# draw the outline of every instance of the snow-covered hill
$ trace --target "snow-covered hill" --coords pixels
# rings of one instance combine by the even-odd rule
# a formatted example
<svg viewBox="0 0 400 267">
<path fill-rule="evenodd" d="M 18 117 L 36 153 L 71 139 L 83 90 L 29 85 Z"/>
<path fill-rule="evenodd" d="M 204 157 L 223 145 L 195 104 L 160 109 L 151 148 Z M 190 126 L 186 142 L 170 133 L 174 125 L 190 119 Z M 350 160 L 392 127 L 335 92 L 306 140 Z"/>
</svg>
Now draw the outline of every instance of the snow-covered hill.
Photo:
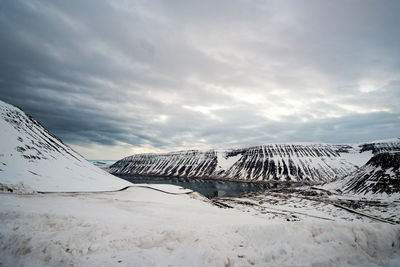
<svg viewBox="0 0 400 267">
<path fill-rule="evenodd" d="M 47 131 L 41 124 L 18 108 L 1 101 L 0 102 L 0 185 L 3 189 L 30 191 L 28 190 L 42 191 L 98 191 L 119 189 L 131 184 L 124 180 L 118 178 L 94 166 L 52 134 Z"/>
<path fill-rule="evenodd" d="M 345 193 L 353 195 L 382 196 L 396 196 L 400 197 L 400 151 L 395 152 L 388 152 L 380 153 L 374 156 L 363 166 L 354 172 L 340 180 L 331 183 L 324 186 L 327 189 L 339 189 Z"/>
<path fill-rule="evenodd" d="M 247 206 L 242 211 L 238 208 L 230 209 L 222 209 L 195 198 L 196 194 L 167 194 L 160 191 L 141 187 L 132 187 L 124 191 L 111 193 L 26 195 L 10 194 L 0 194 L 0 247 L 0 256 L 1 266 L 181 266 L 260 266 L 400 266 L 400 226 L 383 223 L 373 223 L 366 218 L 348 213 L 333 206 L 301 198 L 294 201 L 290 198 L 286 200 L 272 196 L 270 201 L 259 200 L 250 207 L 246 199 Z M 296 217 L 301 221 L 287 221 L 285 214 L 290 218 Z M 279 204 L 270 207 L 269 205 L 275 198 Z M 253 209 L 257 208 L 264 208 L 256 215 Z M 259 207 L 259 201 L 263 201 L 263 207 Z"/>
<path fill-rule="evenodd" d="M 117 175 L 133 175 L 188 177 L 267 181 L 269 180 L 290 181 L 324 182 L 348 175 L 367 162 L 375 153 L 400 149 L 400 140 L 392 140 L 358 145 L 307 144 L 272 144 L 241 149 L 225 150 L 213 150 L 205 151 L 193 150 L 167 153 L 163 154 L 137 154 L 122 159 L 111 166 L 110 172 Z"/>
</svg>

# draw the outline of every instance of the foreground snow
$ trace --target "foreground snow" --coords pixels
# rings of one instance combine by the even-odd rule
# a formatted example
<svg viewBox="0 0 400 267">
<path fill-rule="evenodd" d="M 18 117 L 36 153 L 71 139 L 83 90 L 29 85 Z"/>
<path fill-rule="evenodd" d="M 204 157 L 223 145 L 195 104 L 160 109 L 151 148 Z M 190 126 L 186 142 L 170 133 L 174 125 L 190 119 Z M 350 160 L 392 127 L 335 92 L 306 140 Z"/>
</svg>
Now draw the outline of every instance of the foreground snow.
<svg viewBox="0 0 400 267">
<path fill-rule="evenodd" d="M 331 221 L 316 218 L 289 223 L 281 218 L 266 218 L 234 209 L 224 209 L 218 208 L 197 194 L 182 190 L 177 187 L 160 185 L 156 187 L 152 186 L 145 187 L 136 186 L 120 192 L 98 193 L 67 193 L 21 195 L 0 193 L 0 224 L 0 265 L 9 266 L 77 265 L 82 266 L 245 266 L 253 265 L 258 266 L 272 265 L 281 266 L 321 265 L 398 266 L 400 262 L 400 227 L 383 223 Z"/>
</svg>

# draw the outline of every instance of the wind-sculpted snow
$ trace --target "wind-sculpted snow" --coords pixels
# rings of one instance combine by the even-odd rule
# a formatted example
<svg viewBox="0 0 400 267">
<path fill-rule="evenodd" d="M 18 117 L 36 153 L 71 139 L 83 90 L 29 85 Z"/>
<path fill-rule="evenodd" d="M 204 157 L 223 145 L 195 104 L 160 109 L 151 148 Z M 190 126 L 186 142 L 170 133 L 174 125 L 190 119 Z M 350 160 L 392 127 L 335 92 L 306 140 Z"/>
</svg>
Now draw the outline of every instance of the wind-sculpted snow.
<svg viewBox="0 0 400 267">
<path fill-rule="evenodd" d="M 110 172 L 119 175 L 132 175 L 161 176 L 213 178 L 228 179 L 265 181 L 269 180 L 318 182 L 325 181 L 348 174 L 356 169 L 355 165 L 341 158 L 337 150 L 337 146 L 320 144 L 309 145 L 293 144 L 277 144 L 275 145 L 266 145 L 240 149 L 221 151 L 217 150 L 201 151 L 196 150 L 159 154 L 140 154 L 127 157 L 117 162 L 111 166 Z"/>
<path fill-rule="evenodd" d="M 119 189 L 130 184 L 107 173 L 99 169 L 88 162 L 81 156 L 48 131 L 37 121 L 19 109 L 13 106 L 0 101 L 0 188 L 18 191 L 22 190 L 30 192 L 35 191 L 94 191 Z"/>
<path fill-rule="evenodd" d="M 400 226 L 376 221 L 372 222 L 368 217 L 355 215 L 321 200 L 318 193 L 313 197 L 300 193 L 278 193 L 267 191 L 251 197 L 218 199 L 234 208 L 218 208 L 196 194 L 169 194 L 143 187 L 132 187 L 122 192 L 83 194 L 54 194 L 34 195 L 0 194 L 0 256 L 1 266 L 189 266 L 193 267 L 248 266 L 262 267 L 269 266 L 400 266 Z M 390 210 L 398 210 L 395 205 Z"/>
</svg>

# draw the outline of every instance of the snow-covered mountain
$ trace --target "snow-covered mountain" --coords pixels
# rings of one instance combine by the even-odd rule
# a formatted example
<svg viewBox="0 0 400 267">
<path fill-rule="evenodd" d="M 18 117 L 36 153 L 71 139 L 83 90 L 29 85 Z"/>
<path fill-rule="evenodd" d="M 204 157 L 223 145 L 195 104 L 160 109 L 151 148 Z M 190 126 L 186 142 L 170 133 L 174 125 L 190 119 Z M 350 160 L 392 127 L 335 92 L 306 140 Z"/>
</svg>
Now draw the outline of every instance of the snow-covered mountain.
<svg viewBox="0 0 400 267">
<path fill-rule="evenodd" d="M 52 134 L 47 131 L 41 124 L 18 108 L 1 101 L 0 102 L 0 187 L 15 190 L 56 191 L 98 191 L 119 189 L 131 184 L 128 182 L 118 178 L 94 166 Z"/>
<path fill-rule="evenodd" d="M 329 187 L 335 189 L 339 189 L 345 193 L 348 193 L 362 195 L 380 195 L 384 194 L 389 195 L 396 194 L 400 194 L 400 151 L 388 152 L 380 153 L 374 156 L 363 166 L 354 172 L 340 180 L 332 183 L 332 185 L 326 185 Z"/>
<path fill-rule="evenodd" d="M 395 139 L 388 141 L 379 141 L 365 144 L 351 145 L 311 144 L 273 144 L 240 149 L 199 151 L 193 150 L 160 154 L 139 154 L 124 158 L 111 166 L 110 172 L 119 175 L 167 176 L 267 181 L 271 180 L 290 181 L 324 182 L 348 175 L 364 164 L 375 154 L 387 151 L 400 150 L 400 139 Z M 131 184 L 107 173 L 94 166 L 50 133 L 38 122 L 16 107 L 0 101 L 0 185 L 14 188 L 23 187 L 29 187 L 37 191 L 94 191 L 118 189 Z"/>
<path fill-rule="evenodd" d="M 146 176 L 164 176 L 210 178 L 265 181 L 269 180 L 292 181 L 324 182 L 348 175 L 369 160 L 373 154 L 383 151 L 391 151 L 395 149 L 400 149 L 400 141 L 394 141 L 354 145 L 310 144 L 273 144 L 240 149 L 226 150 L 213 150 L 205 151 L 193 150 L 160 154 L 138 154 L 127 157 L 118 161 L 110 167 L 110 172 L 117 175 Z"/>
</svg>

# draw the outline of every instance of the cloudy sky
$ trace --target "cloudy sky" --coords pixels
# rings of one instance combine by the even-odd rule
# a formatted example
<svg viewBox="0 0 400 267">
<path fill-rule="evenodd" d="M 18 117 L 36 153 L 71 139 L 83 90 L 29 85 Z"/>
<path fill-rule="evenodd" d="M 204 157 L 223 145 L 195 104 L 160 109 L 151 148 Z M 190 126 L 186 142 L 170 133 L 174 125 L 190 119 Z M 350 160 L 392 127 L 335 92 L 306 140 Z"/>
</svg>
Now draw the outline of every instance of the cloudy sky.
<svg viewBox="0 0 400 267">
<path fill-rule="evenodd" d="M 118 159 L 133 153 L 170 151 L 196 148 L 201 149 L 239 147 L 275 142 L 320 142 L 337 143 L 366 141 L 400 136 L 400 1 L 355 0 L 349 1 L 262 1 L 238 0 L 222 1 L 133 1 L 109 0 L 35 1 L 1 0 L 0 5 L 0 99 L 18 106 L 44 124 L 47 128 L 89 159 Z"/>
</svg>

